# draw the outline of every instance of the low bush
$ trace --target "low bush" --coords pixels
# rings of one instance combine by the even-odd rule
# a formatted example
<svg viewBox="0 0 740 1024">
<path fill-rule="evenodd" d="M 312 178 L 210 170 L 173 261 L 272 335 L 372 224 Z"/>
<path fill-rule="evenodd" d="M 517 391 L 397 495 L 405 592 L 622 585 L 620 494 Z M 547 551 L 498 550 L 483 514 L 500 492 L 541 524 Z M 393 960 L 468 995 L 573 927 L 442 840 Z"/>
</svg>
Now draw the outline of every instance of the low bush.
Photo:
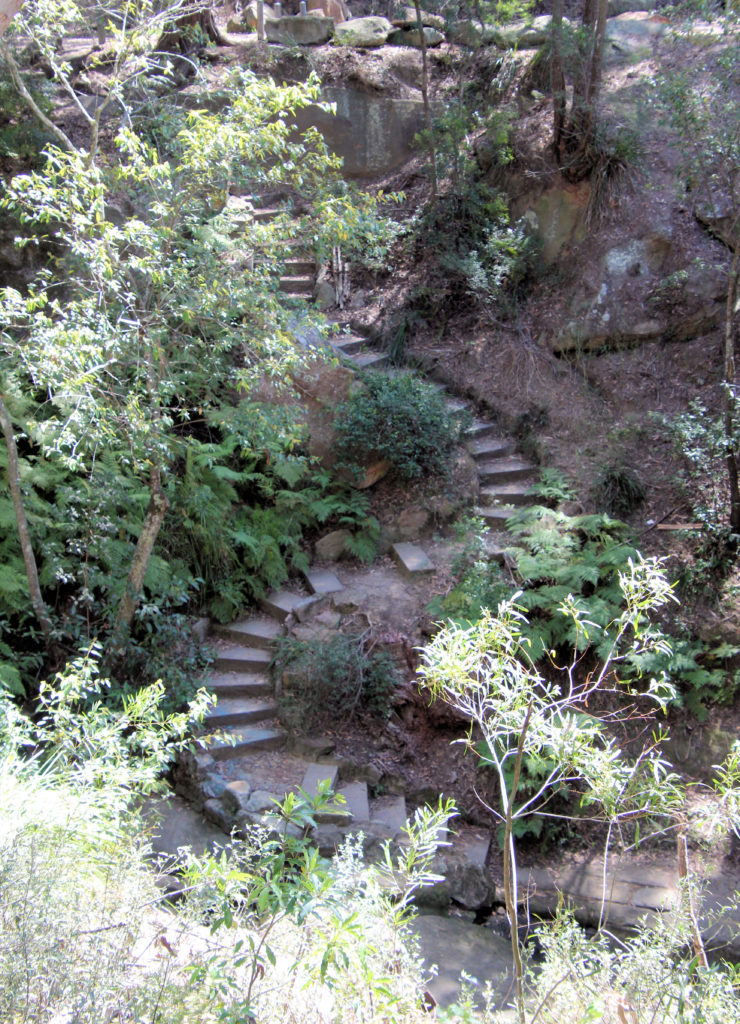
<svg viewBox="0 0 740 1024">
<path fill-rule="evenodd" d="M 398 681 L 398 672 L 388 651 L 373 649 L 373 638 L 366 633 L 358 635 L 337 634 L 329 640 L 316 639 L 304 641 L 289 637 L 280 639 L 273 663 L 273 670 L 283 681 L 279 704 L 281 722 L 292 730 L 307 731 L 318 726 L 352 719 L 358 713 L 363 712 L 379 718 L 386 718 L 390 712 L 390 696 Z"/>
<path fill-rule="evenodd" d="M 455 421 L 448 413 L 443 400 L 435 388 L 408 373 L 391 376 L 379 373 L 370 373 L 365 377 L 362 389 L 337 408 L 334 424 L 337 439 L 337 449 L 341 463 L 356 470 L 357 466 L 371 459 L 387 459 L 396 475 L 403 480 L 417 479 L 426 474 L 437 474 L 444 470 L 457 439 L 458 430 Z"/>
</svg>

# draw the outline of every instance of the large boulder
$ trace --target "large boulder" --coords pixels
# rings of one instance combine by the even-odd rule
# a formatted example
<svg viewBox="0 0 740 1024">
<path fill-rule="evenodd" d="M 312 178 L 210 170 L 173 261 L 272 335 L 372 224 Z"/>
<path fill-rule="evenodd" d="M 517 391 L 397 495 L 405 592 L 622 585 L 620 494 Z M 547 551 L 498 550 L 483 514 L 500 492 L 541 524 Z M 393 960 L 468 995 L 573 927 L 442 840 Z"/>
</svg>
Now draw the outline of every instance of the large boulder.
<svg viewBox="0 0 740 1024">
<path fill-rule="evenodd" d="M 422 33 L 418 31 L 418 26 L 413 28 L 400 28 L 390 34 L 387 41 L 390 45 L 399 46 L 407 46 L 421 49 L 422 45 Z M 422 29 L 424 42 L 427 47 L 434 47 L 439 45 L 443 42 L 445 38 L 444 34 L 431 27 L 425 27 Z"/>
<path fill-rule="evenodd" d="M 267 40 L 272 43 L 276 43 L 288 46 L 297 45 L 322 45 L 330 40 L 334 32 L 334 23 L 332 18 L 314 15 L 299 15 L 295 16 L 286 16 L 275 20 L 265 21 L 265 31 Z"/>
<path fill-rule="evenodd" d="M 367 16 L 369 17 L 353 18 L 336 26 L 334 40 L 337 44 L 360 48 L 371 48 L 383 46 L 386 42 L 393 29 L 392 23 L 385 18 L 378 16 Z"/>
<path fill-rule="evenodd" d="M 417 28 L 418 22 L 416 11 L 414 7 L 406 7 L 401 13 L 392 19 L 392 24 L 398 28 Z M 445 30 L 445 21 L 443 17 L 422 10 L 420 13 L 421 17 L 421 22 L 423 26 L 433 28 L 441 32 Z"/>
<path fill-rule="evenodd" d="M 543 46 L 550 37 L 552 17 L 551 15 L 540 15 L 531 21 L 516 21 L 509 24 L 497 27 L 493 40 L 500 49 L 531 49 Z M 562 22 L 567 23 L 565 17 Z"/>
<path fill-rule="evenodd" d="M 609 46 L 608 54 L 616 54 L 621 59 L 640 59 L 652 55 L 654 42 L 666 33 L 669 27 L 668 20 L 663 16 L 642 11 L 624 13 L 606 21 L 606 39 Z"/>
</svg>

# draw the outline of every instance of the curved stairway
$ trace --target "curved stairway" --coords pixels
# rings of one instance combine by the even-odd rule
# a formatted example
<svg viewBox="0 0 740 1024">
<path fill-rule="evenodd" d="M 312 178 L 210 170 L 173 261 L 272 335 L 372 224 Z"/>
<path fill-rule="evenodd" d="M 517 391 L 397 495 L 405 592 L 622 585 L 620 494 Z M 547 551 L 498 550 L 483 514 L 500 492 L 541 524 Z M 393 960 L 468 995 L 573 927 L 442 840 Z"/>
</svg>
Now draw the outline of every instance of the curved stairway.
<svg viewBox="0 0 740 1024">
<path fill-rule="evenodd" d="M 204 815 L 227 833 L 252 823 L 270 821 L 275 802 L 300 789 L 311 797 L 328 784 L 341 799 L 319 818 L 312 838 L 323 855 L 331 856 L 349 833 L 363 832 L 366 853 L 372 855 L 384 840 L 404 841 L 400 833 L 407 819 L 405 797 L 397 794 L 373 797 L 367 785 L 380 781 L 369 766 L 362 773 L 332 758 L 333 744 L 323 739 L 290 739 L 277 721 L 277 705 L 269 668 L 275 642 L 294 625 L 341 603 L 342 581 L 333 571 L 309 568 L 301 591 L 286 589 L 270 593 L 261 603 L 261 611 L 227 626 L 214 626 L 219 651 L 207 683 L 219 700 L 207 717 L 199 761 Z M 493 530 L 501 530 L 515 508 L 532 500 L 527 493 L 537 468 L 516 454 L 515 442 L 499 435 L 495 424 L 476 416 L 471 403 L 445 393 L 445 403 L 451 414 L 470 418 L 464 430 L 464 443 L 477 465 L 484 505 L 477 511 Z M 489 895 L 486 865 L 491 836 L 487 831 L 460 824 L 440 854 L 445 880 L 440 884 L 446 896 L 471 907 L 485 902 Z M 376 351 L 359 335 L 342 335 L 331 344 L 337 356 L 356 370 L 388 366 L 387 355 Z M 410 578 L 435 571 L 435 566 L 421 545 L 401 542 L 392 545 L 392 555 L 399 572 Z M 488 548 L 489 557 L 504 559 L 504 549 L 494 544 Z M 232 768 L 219 770 L 216 762 L 229 762 Z M 470 877 L 477 879 L 471 896 Z"/>
</svg>

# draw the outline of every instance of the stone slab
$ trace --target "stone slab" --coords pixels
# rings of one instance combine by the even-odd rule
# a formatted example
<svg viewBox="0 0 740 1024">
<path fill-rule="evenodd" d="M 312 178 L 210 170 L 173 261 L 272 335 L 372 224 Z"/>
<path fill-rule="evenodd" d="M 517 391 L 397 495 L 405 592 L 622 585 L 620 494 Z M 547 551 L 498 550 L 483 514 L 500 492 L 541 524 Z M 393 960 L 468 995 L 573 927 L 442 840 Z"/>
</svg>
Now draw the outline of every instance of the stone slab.
<svg viewBox="0 0 740 1024">
<path fill-rule="evenodd" d="M 204 682 L 206 688 L 214 692 L 220 697 L 250 696 L 252 697 L 267 696 L 271 694 L 273 690 L 272 683 L 266 675 L 259 673 L 225 672 L 211 672 Z"/>
<path fill-rule="evenodd" d="M 206 724 L 213 729 L 229 725 L 244 725 L 258 722 L 273 718 L 277 715 L 277 706 L 274 701 L 269 700 L 253 699 L 249 697 L 233 697 L 220 700 L 209 712 L 206 717 Z"/>
<path fill-rule="evenodd" d="M 456 917 L 444 917 L 431 914 L 422 914 L 411 923 L 411 932 L 418 938 L 421 954 L 426 967 L 437 966 L 436 976 L 429 981 L 428 988 L 439 1006 L 447 1007 L 459 999 L 462 992 L 461 972 L 474 979 L 474 1002 L 480 1009 L 485 1005 L 480 991 L 488 981 L 495 994 L 496 1008 L 504 1007 L 513 997 L 511 957 L 511 946 L 507 940 L 482 927 Z"/>
<path fill-rule="evenodd" d="M 476 509 L 476 514 L 482 518 L 488 525 L 498 529 L 504 529 L 506 524 L 506 520 L 518 510 L 511 505 L 500 505 L 498 506 L 484 507 Z"/>
<path fill-rule="evenodd" d="M 251 617 L 226 625 L 218 625 L 214 627 L 214 632 L 223 637 L 237 642 L 241 642 L 250 647 L 260 647 L 264 649 L 270 649 L 283 631 L 281 624 L 272 617 Z"/>
<path fill-rule="evenodd" d="M 515 481 L 513 482 L 497 484 L 493 486 L 487 486 L 481 489 L 481 497 L 491 502 L 519 506 L 532 504 L 535 499 L 529 492 L 529 484 Z"/>
<path fill-rule="evenodd" d="M 406 542 L 400 542 L 392 545 L 392 554 L 402 572 L 408 576 L 422 575 L 435 571 L 435 566 L 424 551 L 419 546 Z"/>
<path fill-rule="evenodd" d="M 373 351 L 367 351 L 350 357 L 351 361 L 356 368 L 361 369 L 376 369 L 385 365 L 389 362 L 387 354 Z"/>
<path fill-rule="evenodd" d="M 338 774 L 338 765 L 311 763 L 307 767 L 301 783 L 301 787 L 308 795 L 312 797 L 316 796 L 320 782 L 328 781 L 332 789 L 335 787 Z"/>
<path fill-rule="evenodd" d="M 370 821 L 387 826 L 393 833 L 397 832 L 406 825 L 407 817 L 405 799 L 402 795 L 398 796 L 390 796 L 375 797 L 370 807 Z"/>
<path fill-rule="evenodd" d="M 283 730 L 255 727 L 236 727 L 228 728 L 215 737 L 203 737 L 201 742 L 207 752 L 216 760 L 229 760 L 239 757 L 245 753 L 257 750 L 271 750 L 282 749 L 286 742 L 286 736 Z"/>
<path fill-rule="evenodd" d="M 343 589 L 343 585 L 334 573 L 329 570 L 317 569 L 310 569 L 303 575 L 309 589 L 313 594 L 322 594 L 320 595 L 335 593 Z"/>
<path fill-rule="evenodd" d="M 225 841 L 223 832 L 208 822 L 183 799 L 173 794 L 163 798 L 146 798 L 142 804 L 142 812 L 150 828 L 150 841 L 153 854 L 172 858 L 177 857 L 179 849 L 190 848 L 198 857 L 213 850 L 218 844 L 223 845 Z"/>
<path fill-rule="evenodd" d="M 479 463 L 477 468 L 481 484 L 489 483 L 493 484 L 515 482 L 528 477 L 538 468 L 526 460 L 514 457 L 506 457 Z"/>
<path fill-rule="evenodd" d="M 297 614 L 302 607 L 310 603 L 312 598 L 307 595 L 302 595 L 289 591 L 277 591 L 268 595 L 259 603 L 267 613 L 282 623 L 290 614 Z"/>
<path fill-rule="evenodd" d="M 248 672 L 252 670 L 263 670 L 268 668 L 272 659 L 272 654 L 263 648 L 240 646 L 233 646 L 222 650 L 218 653 L 214 663 L 214 668 L 218 671 L 241 671 Z"/>
<path fill-rule="evenodd" d="M 339 792 L 345 799 L 345 805 L 348 812 L 352 817 L 355 822 L 364 822 L 370 820 L 370 814 L 367 783 L 357 781 L 342 786 Z"/>
<path fill-rule="evenodd" d="M 513 440 L 509 438 L 501 438 L 477 434 L 467 444 L 468 450 L 476 461 L 501 458 L 513 454 L 515 450 L 515 445 Z M 488 423 L 483 426 L 488 427 Z"/>
</svg>

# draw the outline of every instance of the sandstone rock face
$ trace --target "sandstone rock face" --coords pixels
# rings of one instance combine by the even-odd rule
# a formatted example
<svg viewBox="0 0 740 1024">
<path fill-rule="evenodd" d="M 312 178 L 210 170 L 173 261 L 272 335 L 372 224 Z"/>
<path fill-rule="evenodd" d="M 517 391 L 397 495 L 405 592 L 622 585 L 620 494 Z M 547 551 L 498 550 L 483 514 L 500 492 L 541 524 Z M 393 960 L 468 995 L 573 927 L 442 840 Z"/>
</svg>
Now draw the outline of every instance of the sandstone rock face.
<svg viewBox="0 0 740 1024">
<path fill-rule="evenodd" d="M 331 531 L 318 540 L 315 545 L 315 553 L 317 558 L 322 560 L 335 561 L 339 559 L 344 552 L 347 540 L 351 537 L 349 530 L 342 529 Z"/>
<path fill-rule="evenodd" d="M 336 114 L 330 114 L 315 106 L 305 108 L 297 112 L 296 121 L 301 132 L 312 125 L 320 130 L 331 150 L 343 159 L 343 176 L 353 179 L 373 178 L 399 168 L 414 153 L 413 138 L 423 128 L 424 114 L 421 100 L 392 98 L 372 94 L 352 87 L 331 85 L 321 92 L 324 99 L 336 105 Z M 335 42 L 341 42 L 338 25 Z M 333 293 L 331 303 L 336 302 Z M 407 58 L 413 59 L 410 51 Z"/>
<path fill-rule="evenodd" d="M 294 45 L 322 45 L 330 40 L 334 31 L 334 23 L 331 18 L 312 15 L 300 15 L 283 17 L 265 22 L 266 39 L 270 42 L 289 46 Z"/>
<path fill-rule="evenodd" d="M 307 5 L 307 9 L 308 13 L 318 13 L 328 18 L 331 18 L 335 24 L 339 24 L 348 20 L 350 16 L 348 8 L 343 0 L 308 0 Z"/>
<path fill-rule="evenodd" d="M 383 46 L 394 28 L 387 18 L 376 16 L 370 16 L 361 18 L 353 18 L 336 26 L 335 39 L 336 44 L 362 48 L 371 48 Z"/>
</svg>

